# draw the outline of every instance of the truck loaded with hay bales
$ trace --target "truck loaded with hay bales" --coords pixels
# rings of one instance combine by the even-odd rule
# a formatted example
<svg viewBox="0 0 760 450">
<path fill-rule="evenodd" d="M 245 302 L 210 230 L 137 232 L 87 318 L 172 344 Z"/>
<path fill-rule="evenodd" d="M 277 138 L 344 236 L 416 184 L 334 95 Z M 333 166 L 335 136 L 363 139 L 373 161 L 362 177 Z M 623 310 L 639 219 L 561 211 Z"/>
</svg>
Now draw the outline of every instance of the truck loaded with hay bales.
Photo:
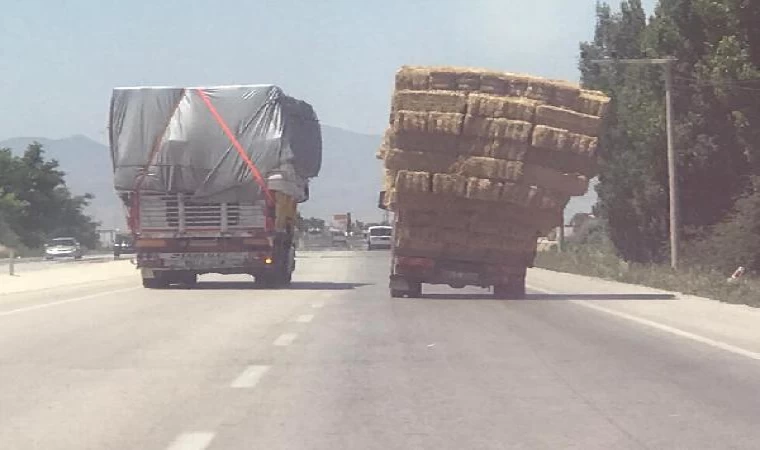
<svg viewBox="0 0 760 450">
<path fill-rule="evenodd" d="M 571 197 L 585 194 L 590 180 L 595 174 L 599 130 L 610 99 L 600 92 L 584 90 L 574 84 L 529 76 L 470 69 L 404 66 L 397 73 L 389 126 L 377 157 L 384 161 L 385 183 L 379 206 L 395 213 L 395 231 L 390 286 L 392 296 L 420 296 L 423 283 L 449 285 L 456 288 L 472 285 L 493 288 L 496 296 L 502 298 L 524 297 L 526 269 L 531 267 L 536 253 L 537 238 L 560 224 L 564 208 Z"/>
</svg>

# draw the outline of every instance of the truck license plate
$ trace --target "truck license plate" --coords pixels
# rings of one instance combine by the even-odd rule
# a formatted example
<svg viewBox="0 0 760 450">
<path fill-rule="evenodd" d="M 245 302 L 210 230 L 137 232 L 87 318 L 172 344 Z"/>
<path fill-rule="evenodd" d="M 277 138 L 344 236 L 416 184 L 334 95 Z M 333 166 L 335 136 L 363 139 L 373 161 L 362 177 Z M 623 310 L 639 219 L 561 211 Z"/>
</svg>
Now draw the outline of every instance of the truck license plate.
<svg viewBox="0 0 760 450">
<path fill-rule="evenodd" d="M 452 271 L 442 271 L 442 275 L 448 280 L 463 282 L 475 282 L 479 281 L 479 277 L 477 273 L 473 273 Z"/>
</svg>

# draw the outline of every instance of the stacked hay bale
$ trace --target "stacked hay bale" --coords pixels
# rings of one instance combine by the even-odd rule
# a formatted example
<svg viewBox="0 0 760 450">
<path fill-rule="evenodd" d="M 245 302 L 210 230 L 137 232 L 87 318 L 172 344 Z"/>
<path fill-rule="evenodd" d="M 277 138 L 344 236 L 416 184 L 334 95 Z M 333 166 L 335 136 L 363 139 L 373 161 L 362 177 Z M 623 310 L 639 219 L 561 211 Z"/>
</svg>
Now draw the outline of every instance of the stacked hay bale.
<svg viewBox="0 0 760 450">
<path fill-rule="evenodd" d="M 568 83 L 521 75 L 460 68 L 402 67 L 397 74 L 389 128 L 377 156 L 384 161 L 386 206 L 396 213 L 396 252 L 494 263 L 518 267 L 532 264 L 537 238 L 559 224 L 563 209 L 572 196 L 582 195 L 587 191 L 589 179 L 595 174 L 599 128 L 610 99 L 602 93 L 584 90 Z"/>
</svg>

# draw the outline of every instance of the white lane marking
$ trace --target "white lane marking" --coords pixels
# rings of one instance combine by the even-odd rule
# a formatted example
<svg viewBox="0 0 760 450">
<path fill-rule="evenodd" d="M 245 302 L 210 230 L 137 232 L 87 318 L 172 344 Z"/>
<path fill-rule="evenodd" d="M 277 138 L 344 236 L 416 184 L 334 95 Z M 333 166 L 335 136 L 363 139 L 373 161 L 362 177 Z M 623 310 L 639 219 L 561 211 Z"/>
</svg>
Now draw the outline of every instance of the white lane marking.
<svg viewBox="0 0 760 450">
<path fill-rule="evenodd" d="M 207 448 L 215 437 L 215 433 L 211 432 L 194 432 L 190 433 L 185 433 L 178 436 L 167 449 L 169 450 L 203 450 Z"/>
<path fill-rule="evenodd" d="M 245 371 L 232 382 L 231 387 L 234 388 L 253 388 L 260 380 L 263 376 L 272 366 L 260 365 L 253 365 L 248 367 Z"/>
<path fill-rule="evenodd" d="M 27 307 L 20 308 L 2 312 L 0 312 L 0 317 L 26 312 L 32 311 L 65 304 L 78 302 L 102 296 L 119 294 L 122 293 L 136 290 L 141 288 L 127 288 L 118 290 L 102 292 L 97 293 L 75 298 L 63 300 Z"/>
<path fill-rule="evenodd" d="M 298 335 L 295 333 L 286 333 L 281 335 L 274 341 L 273 345 L 278 346 L 287 346 L 291 344 L 297 337 Z"/>
<path fill-rule="evenodd" d="M 308 323 L 312 321 L 315 315 L 311 314 L 304 314 L 306 315 L 301 315 L 297 317 L 295 321 L 301 323 Z"/>
<path fill-rule="evenodd" d="M 622 312 L 617 311 L 598 305 L 586 300 L 570 300 L 568 302 L 600 312 L 624 319 L 684 338 L 688 339 L 728 352 L 755 360 L 760 360 L 760 353 L 752 351 L 720 341 L 715 340 L 658 322 Z M 528 287 L 532 290 L 548 294 L 557 294 L 559 293 L 533 287 Z"/>
<path fill-rule="evenodd" d="M 324 305 L 324 301 L 319 300 L 321 301 L 316 301 L 311 304 L 312 308 L 318 309 L 323 307 Z"/>
</svg>

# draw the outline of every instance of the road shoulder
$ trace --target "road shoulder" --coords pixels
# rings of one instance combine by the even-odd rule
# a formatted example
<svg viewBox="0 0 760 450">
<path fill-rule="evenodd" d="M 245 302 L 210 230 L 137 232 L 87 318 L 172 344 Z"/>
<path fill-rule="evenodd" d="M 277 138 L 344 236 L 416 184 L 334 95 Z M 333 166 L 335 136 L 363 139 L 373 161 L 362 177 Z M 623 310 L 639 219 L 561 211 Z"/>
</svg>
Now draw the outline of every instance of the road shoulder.
<svg viewBox="0 0 760 450">
<path fill-rule="evenodd" d="M 651 288 L 572 274 L 555 272 L 543 269 L 530 269 L 528 276 L 528 288 L 537 293 L 532 296 L 533 300 L 566 301 L 592 309 L 595 315 L 633 324 L 705 343 L 714 343 L 713 347 L 728 349 L 734 348 L 746 351 L 747 356 L 760 353 L 760 309 L 742 305 L 729 304 L 709 299 L 658 290 Z"/>
</svg>

